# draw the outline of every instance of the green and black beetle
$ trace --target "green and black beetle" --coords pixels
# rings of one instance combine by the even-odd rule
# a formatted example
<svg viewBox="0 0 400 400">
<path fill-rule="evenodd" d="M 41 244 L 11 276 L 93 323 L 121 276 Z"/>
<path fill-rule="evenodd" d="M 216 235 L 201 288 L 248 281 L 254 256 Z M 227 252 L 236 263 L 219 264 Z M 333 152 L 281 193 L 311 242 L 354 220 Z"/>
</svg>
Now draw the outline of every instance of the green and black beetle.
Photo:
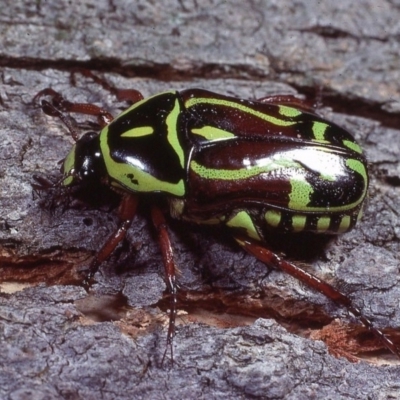
<svg viewBox="0 0 400 400">
<path fill-rule="evenodd" d="M 146 99 L 137 91 L 128 92 L 133 105 L 114 119 L 109 113 L 92 104 L 71 103 L 51 89 L 45 89 L 36 96 L 51 96 L 51 102 L 42 99 L 42 108 L 47 115 L 60 117 L 77 142 L 64 160 L 62 185 L 69 186 L 100 182 L 115 189 L 122 197 L 119 211 L 120 225 L 92 261 L 86 284 L 90 281 L 100 265 L 112 252 L 125 235 L 135 214 L 138 200 L 149 194 L 165 198 L 169 205 L 171 215 L 175 218 L 200 224 L 224 224 L 240 245 L 264 263 L 287 272 L 346 308 L 380 339 L 393 353 L 399 354 L 397 347 L 354 306 L 349 298 L 331 286 L 282 258 L 265 247 L 271 232 L 307 232 L 337 234 L 351 230 L 361 215 L 369 181 L 366 160 L 360 147 L 349 132 L 317 115 L 300 101 L 289 96 L 269 97 L 255 101 L 238 99 L 199 89 L 165 92 Z M 176 309 L 176 286 L 173 254 L 163 214 L 155 204 L 152 209 L 152 219 L 158 233 L 171 300 L 168 346 L 172 346 Z M 102 131 L 85 133 L 81 138 L 65 112 L 75 112 L 98 116 Z"/>
</svg>

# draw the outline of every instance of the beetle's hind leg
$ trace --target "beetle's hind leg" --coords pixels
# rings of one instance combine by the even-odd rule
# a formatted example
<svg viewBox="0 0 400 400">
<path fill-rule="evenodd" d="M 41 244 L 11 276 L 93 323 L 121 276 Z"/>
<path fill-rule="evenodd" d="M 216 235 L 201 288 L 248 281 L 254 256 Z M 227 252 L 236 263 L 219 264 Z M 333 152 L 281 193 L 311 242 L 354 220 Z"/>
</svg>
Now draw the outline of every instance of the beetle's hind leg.
<svg viewBox="0 0 400 400">
<path fill-rule="evenodd" d="M 378 338 L 385 347 L 398 357 L 400 358 L 400 350 L 382 331 L 375 327 L 371 321 L 361 313 L 360 309 L 353 304 L 350 298 L 326 282 L 302 269 L 294 264 L 285 260 L 270 250 L 266 248 L 256 241 L 243 237 L 235 236 L 236 241 L 248 252 L 264 263 L 270 266 L 283 271 L 294 277 L 307 286 L 321 293 L 338 305 L 343 307 L 362 323 L 374 336 Z"/>
<path fill-rule="evenodd" d="M 159 208 L 155 206 L 153 206 L 151 214 L 153 223 L 157 231 L 159 243 L 163 259 L 165 270 L 167 287 L 170 295 L 169 326 L 167 336 L 167 345 L 162 360 L 163 363 L 167 353 L 170 348 L 171 360 L 173 363 L 173 339 L 175 332 L 175 324 L 177 309 L 177 293 L 176 272 L 176 268 L 173 257 L 173 251 L 168 233 L 167 226 L 164 216 Z"/>
</svg>

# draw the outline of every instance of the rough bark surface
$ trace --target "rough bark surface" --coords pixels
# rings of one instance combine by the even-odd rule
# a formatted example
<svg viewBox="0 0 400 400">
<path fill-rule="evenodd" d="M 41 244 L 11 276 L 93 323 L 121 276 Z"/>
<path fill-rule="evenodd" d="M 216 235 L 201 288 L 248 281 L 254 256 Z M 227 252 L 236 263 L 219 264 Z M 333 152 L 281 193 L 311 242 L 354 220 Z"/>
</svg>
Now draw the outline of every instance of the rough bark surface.
<svg viewBox="0 0 400 400">
<path fill-rule="evenodd" d="M 89 295 L 80 285 L 79 269 L 84 268 L 117 224 L 114 196 L 93 205 L 65 204 L 50 208 L 49 198 L 32 193 L 33 174 L 57 176 L 59 164 L 73 144 L 62 123 L 48 117 L 31 101 L 38 91 L 50 86 L 72 101 L 96 103 L 116 114 L 123 106 L 107 91 L 79 72 L 73 85 L 71 73 L 82 68 L 100 74 L 117 87 L 138 89 L 146 96 L 172 88 L 199 87 L 244 98 L 258 98 L 273 94 L 301 94 L 321 101 L 320 114 L 351 131 L 367 153 L 371 179 L 369 199 L 363 219 L 355 230 L 332 240 L 299 238 L 286 250 L 292 258 L 308 263 L 307 269 L 344 290 L 374 323 L 400 344 L 399 272 L 400 222 L 400 44 L 400 1 L 361 0 L 357 2 L 303 0 L 201 1 L 192 0 L 134 1 L 8 1 L 1 7 L 0 36 L 0 399 L 262 398 L 388 399 L 400 397 L 400 362 L 331 302 L 278 271 L 271 271 L 238 248 L 224 232 L 190 226 L 173 220 L 169 221 L 181 286 L 177 335 L 174 344 L 174 364 L 161 361 L 165 348 L 168 300 L 162 296 L 165 290 L 161 257 L 144 203 L 125 241 L 112 258 L 102 266 Z"/>
</svg>

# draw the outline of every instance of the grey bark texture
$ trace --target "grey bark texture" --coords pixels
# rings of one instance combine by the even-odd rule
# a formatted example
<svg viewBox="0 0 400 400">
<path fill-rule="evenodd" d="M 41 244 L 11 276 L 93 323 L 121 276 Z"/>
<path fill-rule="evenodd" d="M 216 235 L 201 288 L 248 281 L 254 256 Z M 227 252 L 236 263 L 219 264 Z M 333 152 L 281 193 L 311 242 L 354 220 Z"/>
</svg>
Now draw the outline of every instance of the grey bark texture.
<svg viewBox="0 0 400 400">
<path fill-rule="evenodd" d="M 280 271 L 272 271 L 237 247 L 225 233 L 169 220 L 180 284 L 178 327 L 174 343 L 174 364 L 161 361 L 165 349 L 168 299 L 162 297 L 165 290 L 161 257 L 144 203 L 126 239 L 112 258 L 101 266 L 89 295 L 79 284 L 79 269 L 84 268 L 117 225 L 115 204 L 88 207 L 61 204 L 53 209 L 32 189 L 33 175 L 57 176 L 59 164 L 74 143 L 60 122 L 45 115 L 31 100 L 39 90 L 51 87 L 73 102 L 92 102 L 116 114 L 122 109 L 112 94 L 78 72 L 73 85 L 70 73 L 80 69 L 91 70 L 117 87 L 138 89 L 146 96 L 170 89 L 199 87 L 252 100 L 274 94 L 296 94 L 319 100 L 318 113 L 351 131 L 367 153 L 371 180 L 368 203 L 362 220 L 353 232 L 316 244 L 300 238 L 292 257 L 306 263 L 306 269 L 345 291 L 369 319 L 400 343 L 399 271 L 400 223 L 400 2 L 396 0 L 323 1 L 305 0 L 198 1 L 194 0 L 134 1 L 3 1 L 0 24 L 0 399 L 156 399 L 163 398 L 366 399 L 400 398 L 400 362 L 351 319 L 345 311 Z"/>
</svg>

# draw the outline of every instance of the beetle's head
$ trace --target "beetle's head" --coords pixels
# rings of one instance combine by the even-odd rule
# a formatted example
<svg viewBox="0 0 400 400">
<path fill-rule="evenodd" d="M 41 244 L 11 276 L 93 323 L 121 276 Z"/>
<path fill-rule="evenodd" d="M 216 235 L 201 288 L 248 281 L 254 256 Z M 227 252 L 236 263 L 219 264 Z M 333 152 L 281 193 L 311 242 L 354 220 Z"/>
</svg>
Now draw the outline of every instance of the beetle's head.
<svg viewBox="0 0 400 400">
<path fill-rule="evenodd" d="M 105 168 L 100 149 L 99 136 L 97 132 L 88 132 L 81 137 L 75 144 L 63 162 L 62 171 L 64 175 L 63 186 L 69 186 L 81 183 L 99 183 L 105 175 Z"/>
</svg>

